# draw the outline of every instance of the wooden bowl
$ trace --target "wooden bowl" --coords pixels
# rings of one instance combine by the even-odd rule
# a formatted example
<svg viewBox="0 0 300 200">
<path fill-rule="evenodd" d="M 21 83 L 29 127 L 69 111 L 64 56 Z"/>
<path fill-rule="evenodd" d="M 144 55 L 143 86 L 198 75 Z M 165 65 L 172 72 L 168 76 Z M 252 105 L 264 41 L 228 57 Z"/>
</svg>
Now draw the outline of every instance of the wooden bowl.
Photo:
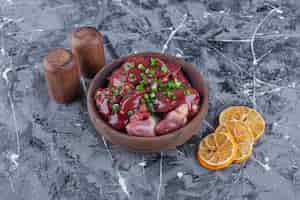
<svg viewBox="0 0 300 200">
<path fill-rule="evenodd" d="M 103 136 L 112 143 L 133 151 L 150 152 L 157 152 L 168 149 L 173 149 L 189 140 L 200 128 L 203 120 L 207 112 L 208 106 L 208 88 L 200 72 L 192 65 L 179 58 L 169 55 L 151 52 L 146 52 L 144 53 L 133 54 L 119 59 L 103 67 L 102 70 L 97 73 L 91 82 L 88 91 L 87 101 L 89 116 L 98 133 Z M 107 86 L 107 77 L 127 59 L 136 56 L 146 56 L 157 57 L 168 62 L 175 63 L 182 67 L 182 69 L 185 75 L 189 80 L 191 84 L 200 94 L 200 109 L 196 116 L 183 127 L 177 130 L 165 135 L 153 137 L 144 137 L 130 136 L 113 128 L 105 121 L 102 118 L 97 110 L 94 99 L 94 95 L 97 88 Z"/>
</svg>

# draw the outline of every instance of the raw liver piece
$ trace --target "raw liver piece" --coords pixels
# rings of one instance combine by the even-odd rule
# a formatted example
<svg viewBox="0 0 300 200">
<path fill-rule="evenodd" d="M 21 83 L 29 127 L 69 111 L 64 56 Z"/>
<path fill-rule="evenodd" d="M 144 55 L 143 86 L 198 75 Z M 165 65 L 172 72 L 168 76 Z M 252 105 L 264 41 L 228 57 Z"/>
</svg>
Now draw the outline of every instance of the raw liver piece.
<svg viewBox="0 0 300 200">
<path fill-rule="evenodd" d="M 130 121 L 126 127 L 126 128 L 128 135 L 135 136 L 147 137 L 151 137 L 155 136 L 155 129 L 154 131 L 157 121 L 156 123 L 156 119 L 149 114 L 151 113 L 145 112 L 141 112 L 134 114 L 130 119 Z"/>
<path fill-rule="evenodd" d="M 124 129 L 127 123 L 128 123 L 128 119 L 127 115 L 123 115 L 119 113 L 115 113 L 113 114 L 108 116 L 108 123 L 113 127 L 116 129 L 120 130 Z"/>
<path fill-rule="evenodd" d="M 190 94 L 185 96 L 185 101 L 188 105 L 189 112 L 188 117 L 190 118 L 196 115 L 199 110 L 200 97 L 198 91 L 193 88 L 189 88 Z"/>
<path fill-rule="evenodd" d="M 155 128 L 155 131 L 157 135 L 163 135 L 167 133 L 177 129 L 185 125 L 187 121 L 188 111 L 188 106 L 187 104 L 183 104 L 179 106 L 174 110 L 168 113 L 164 119 L 159 122 Z"/>
<path fill-rule="evenodd" d="M 109 84 L 113 86 L 121 86 L 125 81 L 126 83 L 127 75 L 125 69 L 122 67 L 120 67 L 120 68 L 114 71 L 108 79 L 109 80 Z"/>
<path fill-rule="evenodd" d="M 164 113 L 168 112 L 172 110 L 177 106 L 177 102 L 176 100 L 172 100 L 171 98 L 166 97 L 162 95 L 158 95 L 160 96 L 154 101 L 154 107 L 156 112 L 159 112 Z"/>
<path fill-rule="evenodd" d="M 134 93 L 121 101 L 120 106 L 121 104 L 121 108 L 120 112 L 123 114 L 128 113 L 126 112 L 131 111 L 135 112 L 138 108 L 140 104 L 140 100 L 144 94 L 143 92 L 136 92 Z"/>
<path fill-rule="evenodd" d="M 111 107 L 110 102 L 111 90 L 108 88 L 98 88 L 95 94 L 95 99 L 96 105 L 98 109 L 98 110 L 102 116 L 106 119 L 108 119 L 108 117 L 111 113 Z"/>
</svg>

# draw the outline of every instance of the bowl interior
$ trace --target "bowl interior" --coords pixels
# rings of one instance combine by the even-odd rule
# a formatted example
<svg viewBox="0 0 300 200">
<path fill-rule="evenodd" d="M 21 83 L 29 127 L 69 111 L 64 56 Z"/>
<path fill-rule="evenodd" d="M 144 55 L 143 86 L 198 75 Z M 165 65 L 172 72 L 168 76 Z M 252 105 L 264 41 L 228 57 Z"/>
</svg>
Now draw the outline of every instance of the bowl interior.
<svg viewBox="0 0 300 200">
<path fill-rule="evenodd" d="M 91 82 L 89 87 L 87 99 L 89 115 L 98 132 L 99 132 L 112 142 L 115 143 L 119 143 L 126 142 L 133 143 L 133 146 L 141 143 L 146 144 L 148 141 L 151 147 L 157 142 L 162 145 L 167 146 L 171 141 L 175 141 L 177 137 L 186 132 L 193 130 L 193 126 L 200 127 L 201 122 L 205 115 L 207 111 L 208 97 L 208 93 L 207 86 L 200 73 L 196 69 L 195 67 L 181 59 L 169 55 L 158 53 L 150 52 L 146 52 L 123 57 L 103 67 L 101 71 L 99 71 Z M 175 63 L 182 67 L 182 71 L 183 71 L 186 77 L 190 82 L 193 87 L 199 92 L 200 96 L 200 109 L 196 116 L 192 119 L 182 128 L 165 135 L 153 137 L 144 137 L 130 136 L 114 129 L 104 120 L 102 118 L 97 110 L 94 99 L 95 90 L 100 87 L 106 87 L 108 83 L 107 77 L 116 69 L 120 67 L 123 62 L 129 58 L 136 56 L 149 56 L 161 58 L 167 62 Z M 111 141 L 115 139 L 119 141 Z"/>
</svg>

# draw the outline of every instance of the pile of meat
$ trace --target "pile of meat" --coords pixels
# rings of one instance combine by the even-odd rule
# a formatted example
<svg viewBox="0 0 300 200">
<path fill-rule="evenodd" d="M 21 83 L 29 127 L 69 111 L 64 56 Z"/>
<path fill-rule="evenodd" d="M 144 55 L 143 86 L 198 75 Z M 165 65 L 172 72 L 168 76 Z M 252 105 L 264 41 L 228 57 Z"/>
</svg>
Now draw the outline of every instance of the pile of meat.
<svg viewBox="0 0 300 200">
<path fill-rule="evenodd" d="M 113 127 L 118 130 L 126 131 L 128 135 L 148 137 L 163 135 L 171 132 L 182 127 L 191 119 L 195 116 L 199 109 L 199 103 L 200 99 L 199 94 L 189 83 L 185 77 L 179 66 L 173 63 L 168 63 L 159 58 L 137 56 L 129 59 L 125 62 L 118 69 L 114 71 L 108 79 L 109 83 L 107 88 L 100 88 L 96 90 L 95 99 L 96 105 L 101 116 Z"/>
</svg>

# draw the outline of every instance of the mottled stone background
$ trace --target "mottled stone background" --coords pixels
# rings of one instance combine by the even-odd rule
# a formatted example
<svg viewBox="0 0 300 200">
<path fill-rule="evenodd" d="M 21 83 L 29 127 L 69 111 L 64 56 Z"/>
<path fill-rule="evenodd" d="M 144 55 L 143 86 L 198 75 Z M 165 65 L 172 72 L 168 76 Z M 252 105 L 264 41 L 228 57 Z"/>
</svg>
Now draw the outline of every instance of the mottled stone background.
<svg viewBox="0 0 300 200">
<path fill-rule="evenodd" d="M 141 200 L 155 199 L 168 200 L 218 199 L 277 200 L 299 200 L 300 190 L 300 79 L 300 1 L 296 0 L 146 0 L 121 1 L 73 0 L 0 0 L 0 146 L 0 200 L 91 200 L 95 199 L 120 200 L 126 199 Z M 201 131 L 187 143 L 172 151 L 151 154 L 131 153 L 110 144 L 105 145 L 104 141 L 97 135 L 88 117 L 84 96 L 70 105 L 59 105 L 49 100 L 43 73 L 42 59 L 49 50 L 56 47 L 69 47 L 69 33 L 75 28 L 83 25 L 91 25 L 96 27 L 105 35 L 105 52 L 108 63 L 114 58 L 136 52 L 149 51 L 161 51 L 181 57 L 197 66 L 208 82 L 210 92 L 209 111 Z M 216 126 L 218 113 L 228 106 L 239 104 L 253 106 L 263 114 L 267 123 L 266 133 L 256 146 L 250 160 L 243 165 L 233 165 L 227 169 L 216 172 L 209 171 L 199 166 L 194 157 L 195 147 L 201 137 L 213 131 Z"/>
</svg>

